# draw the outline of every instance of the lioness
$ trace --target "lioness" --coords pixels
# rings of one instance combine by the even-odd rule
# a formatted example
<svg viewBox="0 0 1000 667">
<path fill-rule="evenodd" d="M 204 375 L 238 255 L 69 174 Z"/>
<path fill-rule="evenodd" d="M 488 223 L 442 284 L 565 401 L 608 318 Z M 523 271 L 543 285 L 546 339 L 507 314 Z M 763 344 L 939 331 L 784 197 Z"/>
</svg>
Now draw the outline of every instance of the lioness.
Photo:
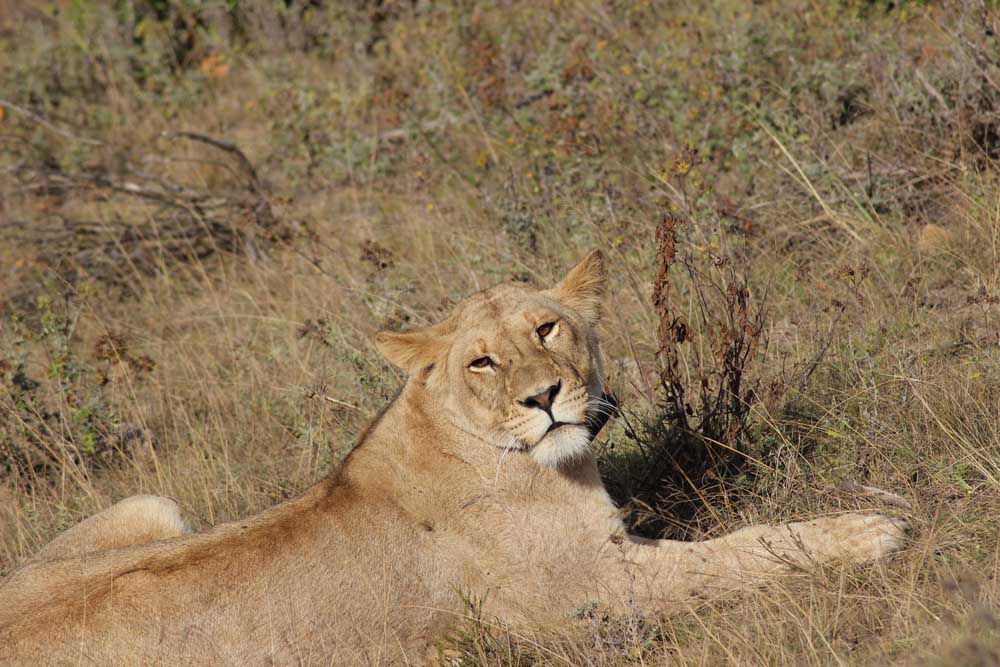
<svg viewBox="0 0 1000 667">
<path fill-rule="evenodd" d="M 409 375 L 401 392 L 363 436 L 339 469 L 305 493 L 260 515 L 187 536 L 174 503 L 149 496 L 123 502 L 73 528 L 0 586 L 0 663 L 7 665 L 287 665 L 413 663 L 428 659 L 435 642 L 464 612 L 463 593 L 484 601 L 484 614 L 516 626 L 564 621 L 591 602 L 613 610 L 672 610 L 731 589 L 751 586 L 773 573 L 819 560 L 871 560 L 900 547 L 904 524 L 882 515 L 853 513 L 788 525 L 747 527 L 722 538 L 690 543 L 629 537 L 602 482 L 588 444 L 609 417 L 595 328 L 606 287 L 605 257 L 595 250 L 554 287 L 543 291 L 503 284 L 466 299 L 444 322 L 421 330 L 377 335 L 379 352 Z"/>
</svg>

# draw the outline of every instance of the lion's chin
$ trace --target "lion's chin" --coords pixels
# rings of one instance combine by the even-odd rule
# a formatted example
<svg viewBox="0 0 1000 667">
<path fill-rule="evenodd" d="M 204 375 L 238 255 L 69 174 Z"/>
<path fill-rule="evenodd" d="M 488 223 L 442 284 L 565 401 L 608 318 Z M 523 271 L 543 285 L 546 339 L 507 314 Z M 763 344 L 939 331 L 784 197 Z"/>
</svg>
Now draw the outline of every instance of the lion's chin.
<svg viewBox="0 0 1000 667">
<path fill-rule="evenodd" d="M 531 456 L 540 464 L 547 467 L 558 468 L 588 454 L 591 440 L 590 430 L 584 425 L 574 425 L 566 424 L 550 432 L 531 449 Z"/>
</svg>

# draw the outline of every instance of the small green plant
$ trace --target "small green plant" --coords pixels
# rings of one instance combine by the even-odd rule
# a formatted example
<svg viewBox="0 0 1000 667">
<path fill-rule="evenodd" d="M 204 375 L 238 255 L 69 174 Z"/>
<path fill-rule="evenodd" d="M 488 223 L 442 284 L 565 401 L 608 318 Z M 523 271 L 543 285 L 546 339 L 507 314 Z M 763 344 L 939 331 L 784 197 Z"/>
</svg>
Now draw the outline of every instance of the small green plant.
<svg viewBox="0 0 1000 667">
<path fill-rule="evenodd" d="M 69 295 L 55 296 L 51 293 L 38 297 L 31 318 L 10 317 L 1 328 L 11 351 L 0 360 L 0 468 L 29 483 L 66 473 L 85 477 L 90 470 L 107 465 L 129 449 L 128 444 L 140 436 L 120 419 L 107 390 L 110 374 L 125 372 L 137 384 L 156 366 L 149 356 L 129 354 L 126 337 L 115 334 L 104 335 L 95 346 L 95 363 L 82 358 L 76 330 L 85 305 L 81 299 Z M 26 351 L 34 347 L 41 355 L 31 359 Z M 40 373 L 32 378 L 31 366 L 37 367 Z"/>
</svg>

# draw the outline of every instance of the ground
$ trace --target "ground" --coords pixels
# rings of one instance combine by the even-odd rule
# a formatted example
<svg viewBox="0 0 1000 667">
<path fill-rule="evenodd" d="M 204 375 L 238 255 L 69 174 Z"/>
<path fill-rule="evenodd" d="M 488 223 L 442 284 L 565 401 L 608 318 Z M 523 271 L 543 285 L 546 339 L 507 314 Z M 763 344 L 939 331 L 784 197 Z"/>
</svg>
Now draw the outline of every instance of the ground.
<svg viewBox="0 0 1000 667">
<path fill-rule="evenodd" d="M 0 571 L 9 570 L 65 527 L 125 496 L 148 492 L 176 498 L 196 529 L 251 514 L 299 492 L 333 468 L 404 379 L 375 354 L 374 333 L 433 321 L 469 292 L 511 279 L 547 286 L 592 246 L 606 249 L 613 285 L 601 331 L 610 379 L 624 412 L 595 443 L 608 484 L 639 532 L 687 539 L 715 535 L 751 522 L 785 520 L 868 506 L 908 517 L 915 531 L 905 552 L 874 567 L 837 566 L 790 576 L 759 591 L 665 617 L 608 618 L 587 609 L 571 630 L 514 636 L 469 606 L 469 618 L 445 646 L 466 665 L 1000 664 L 997 515 L 1000 510 L 1000 47 L 1000 13 L 993 2 L 599 2 L 481 3 L 138 0 L 104 3 L 0 0 L 0 330 Z"/>
</svg>

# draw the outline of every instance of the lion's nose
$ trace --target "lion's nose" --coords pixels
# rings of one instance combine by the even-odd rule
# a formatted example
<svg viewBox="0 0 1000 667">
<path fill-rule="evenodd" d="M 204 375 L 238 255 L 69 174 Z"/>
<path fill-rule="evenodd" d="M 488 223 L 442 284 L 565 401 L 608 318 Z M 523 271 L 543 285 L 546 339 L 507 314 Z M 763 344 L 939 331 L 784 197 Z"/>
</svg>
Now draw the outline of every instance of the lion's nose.
<svg viewBox="0 0 1000 667">
<path fill-rule="evenodd" d="M 538 393 L 525 398 L 520 403 L 526 407 L 542 409 L 547 412 L 551 412 L 552 405 L 561 388 L 561 379 L 559 382 Z"/>
</svg>

